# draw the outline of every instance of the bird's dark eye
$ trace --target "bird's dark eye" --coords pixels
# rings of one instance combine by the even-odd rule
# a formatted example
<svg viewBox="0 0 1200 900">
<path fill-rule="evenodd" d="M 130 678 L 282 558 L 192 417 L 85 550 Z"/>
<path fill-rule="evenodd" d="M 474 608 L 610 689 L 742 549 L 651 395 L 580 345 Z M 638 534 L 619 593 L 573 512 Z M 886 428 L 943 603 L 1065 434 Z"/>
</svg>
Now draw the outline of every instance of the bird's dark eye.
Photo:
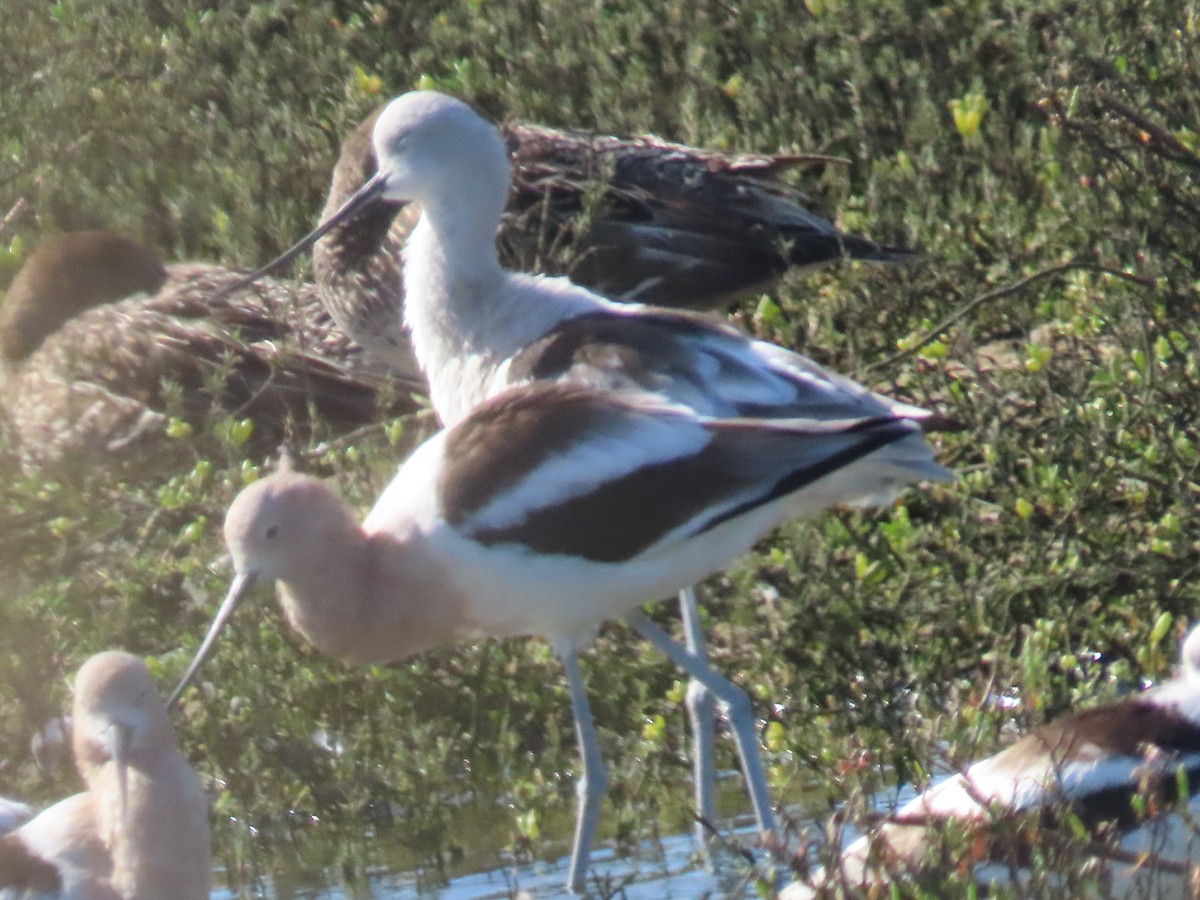
<svg viewBox="0 0 1200 900">
<path fill-rule="evenodd" d="M 265 535 L 269 540 L 277 536 L 279 531 L 279 525 L 271 525 L 266 530 Z"/>
</svg>

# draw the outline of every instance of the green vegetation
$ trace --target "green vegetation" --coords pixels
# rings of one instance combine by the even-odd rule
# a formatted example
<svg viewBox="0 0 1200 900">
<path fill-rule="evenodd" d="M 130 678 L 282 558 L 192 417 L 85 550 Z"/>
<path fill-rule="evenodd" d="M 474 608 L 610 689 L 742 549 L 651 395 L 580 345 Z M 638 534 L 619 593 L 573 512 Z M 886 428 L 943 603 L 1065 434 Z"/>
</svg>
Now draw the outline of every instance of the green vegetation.
<svg viewBox="0 0 1200 900">
<path fill-rule="evenodd" d="M 760 704 L 776 790 L 863 816 L 872 792 L 926 777 L 937 758 L 959 763 L 993 750 L 1014 718 L 1020 728 L 1167 676 L 1185 623 L 1200 615 L 1200 441 L 1200 3 L 1123 0 L 922 4 L 908 0 L 768 0 L 641 3 L 487 0 L 190 3 L 186 0 L 8 0 L 0 25 L 1 215 L 23 200 L 0 234 L 0 277 L 10 277 L 26 248 L 50 233 L 103 225 L 140 238 L 169 257 L 246 265 L 267 259 L 315 221 L 341 134 L 384 98 L 419 85 L 455 92 L 492 116 L 666 137 L 738 151 L 820 151 L 850 160 L 801 175 L 817 209 L 882 242 L 922 247 L 928 259 L 908 267 L 836 266 L 747 302 L 736 316 L 743 325 L 890 392 L 942 410 L 965 426 L 939 443 L 959 484 L 911 492 L 884 511 L 835 513 L 784 529 L 741 566 L 707 585 L 713 656 Z M 300 645 L 267 600 L 240 615 L 179 719 L 182 744 L 217 787 L 217 850 L 235 889 L 272 875 L 285 893 L 298 876 L 282 869 L 295 844 L 321 876 L 357 884 L 396 847 L 432 871 L 478 849 L 457 830 L 461 807 L 489 818 L 491 845 L 538 856 L 573 808 L 574 737 L 559 665 L 538 640 L 464 646 L 379 671 L 345 671 Z M 67 679 L 90 652 L 116 646 L 149 656 L 165 687 L 181 670 L 228 581 L 218 525 L 231 498 L 265 461 L 245 458 L 226 423 L 225 453 L 158 483 L 123 482 L 98 465 L 67 483 L 22 473 L 0 434 L 0 786 L 6 794 L 49 797 L 71 789 L 70 774 L 40 772 L 25 749 L 32 733 L 65 703 Z M 603 825 L 620 841 L 686 828 L 686 729 L 675 673 L 616 625 L 603 632 L 587 675 L 615 785 Z M 313 448 L 308 463 L 365 511 L 400 457 L 393 425 L 346 442 Z M 1073 884 L 1097 884 L 1079 841 L 1039 860 Z M 312 748 L 316 727 L 342 742 L 340 756 Z M 391 803 L 404 812 L 393 827 L 363 820 Z M 946 871 L 940 892 L 966 893 L 963 872 Z M 1041 872 L 1028 890 L 1063 895 Z"/>
</svg>

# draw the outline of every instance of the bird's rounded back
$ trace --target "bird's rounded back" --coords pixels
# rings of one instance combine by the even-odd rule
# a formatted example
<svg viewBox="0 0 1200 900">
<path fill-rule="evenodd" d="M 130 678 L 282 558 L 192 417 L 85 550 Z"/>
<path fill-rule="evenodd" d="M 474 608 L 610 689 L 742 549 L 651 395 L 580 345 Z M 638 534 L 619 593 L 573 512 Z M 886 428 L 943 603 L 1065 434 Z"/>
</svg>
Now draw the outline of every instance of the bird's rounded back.
<svg viewBox="0 0 1200 900">
<path fill-rule="evenodd" d="M 11 283 L 0 311 L 0 357 L 11 366 L 17 364 L 34 352 L 46 337 L 80 312 L 139 292 L 154 293 L 167 280 L 167 270 L 157 255 L 147 248 L 125 237 L 105 231 L 86 231 L 65 234 L 43 242 L 32 252 Z"/>
</svg>

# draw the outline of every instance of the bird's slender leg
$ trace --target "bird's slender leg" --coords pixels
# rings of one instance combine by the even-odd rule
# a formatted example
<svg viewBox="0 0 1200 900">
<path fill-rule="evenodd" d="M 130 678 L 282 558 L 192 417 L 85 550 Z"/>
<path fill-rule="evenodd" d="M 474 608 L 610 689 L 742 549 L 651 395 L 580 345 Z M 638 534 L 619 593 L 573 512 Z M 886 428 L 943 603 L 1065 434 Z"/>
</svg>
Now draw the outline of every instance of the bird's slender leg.
<svg viewBox="0 0 1200 900">
<path fill-rule="evenodd" d="M 578 803 L 576 827 L 567 883 L 568 891 L 583 893 L 588 869 L 590 852 L 597 832 L 602 803 L 607 787 L 607 777 L 582 674 L 579 665 L 577 652 L 572 648 L 560 652 L 567 676 L 582 766 L 581 774 L 577 784 Z"/>
<path fill-rule="evenodd" d="M 716 814 L 715 793 L 716 768 L 715 761 L 715 697 L 702 682 L 693 677 L 689 680 L 685 700 L 693 737 L 693 772 L 696 813 L 702 820 L 695 824 L 696 837 L 701 846 L 708 848 L 712 834 L 705 824 L 714 822 Z M 679 592 L 680 609 L 686 646 L 691 655 L 707 665 L 708 657 L 696 597 L 692 587 Z"/>
<path fill-rule="evenodd" d="M 725 711 L 732 729 L 760 831 L 778 835 L 778 831 L 758 747 L 758 740 L 752 706 L 745 692 L 711 668 L 707 662 L 691 654 L 644 614 L 639 611 L 627 617 L 627 622 L 692 677 L 702 682 L 714 695 Z"/>
</svg>

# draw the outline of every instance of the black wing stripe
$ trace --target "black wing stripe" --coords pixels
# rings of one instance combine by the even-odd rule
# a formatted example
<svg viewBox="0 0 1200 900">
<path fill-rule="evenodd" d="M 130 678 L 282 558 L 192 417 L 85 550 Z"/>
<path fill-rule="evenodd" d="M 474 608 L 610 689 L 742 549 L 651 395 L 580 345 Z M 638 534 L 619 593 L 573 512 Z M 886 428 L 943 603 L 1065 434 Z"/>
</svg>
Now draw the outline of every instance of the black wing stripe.
<svg viewBox="0 0 1200 900">
<path fill-rule="evenodd" d="M 471 530 L 470 537 L 487 546 L 514 542 L 540 554 L 573 556 L 593 562 L 618 563 L 637 557 L 673 531 L 702 515 L 706 509 L 720 509 L 761 482 L 762 468 L 729 465 L 730 447 L 718 441 L 691 457 L 647 466 L 604 484 L 589 493 L 546 508 L 533 510 L 518 524 Z M 703 521 L 691 534 L 701 534 L 758 507 L 800 489 L 890 443 L 914 432 L 901 420 L 872 420 L 875 430 L 843 450 L 836 451 L 815 464 L 792 469 L 760 493 Z M 836 434 L 851 434 L 859 431 L 862 423 L 855 422 Z"/>
<path fill-rule="evenodd" d="M 1086 827 L 1093 830 L 1105 823 L 1115 823 L 1118 829 L 1125 831 L 1143 824 L 1145 820 L 1145 813 L 1140 814 L 1133 802 L 1133 797 L 1141 792 L 1142 785 L 1135 781 L 1124 785 L 1114 785 L 1073 800 L 1070 805 Z M 1163 806 L 1170 806 L 1178 796 L 1178 784 L 1175 776 L 1177 767 L 1168 765 L 1161 777 L 1151 781 L 1149 785 L 1153 795 Z M 1180 763 L 1186 774 L 1193 794 L 1200 783 L 1200 762 L 1193 757 L 1190 761 Z"/>
<path fill-rule="evenodd" d="M 768 491 L 739 505 L 724 511 L 710 519 L 694 533 L 699 534 L 710 530 L 753 509 L 800 490 L 826 476 L 859 460 L 876 450 L 912 434 L 912 427 L 903 420 L 892 420 L 886 425 L 880 425 L 880 420 L 873 419 L 853 424 L 846 429 L 846 433 L 852 433 L 870 427 L 877 429 L 867 435 L 864 440 L 834 453 L 817 463 L 790 471 L 776 482 Z"/>
<path fill-rule="evenodd" d="M 743 490 L 750 481 L 731 478 L 710 447 L 693 457 L 647 466 L 606 483 L 588 493 L 553 506 L 531 511 L 523 521 L 514 525 L 473 530 L 470 537 L 486 545 L 517 543 L 541 554 L 573 556 L 594 562 L 617 563 L 632 559 L 709 506 L 727 499 L 733 492 Z"/>
</svg>

